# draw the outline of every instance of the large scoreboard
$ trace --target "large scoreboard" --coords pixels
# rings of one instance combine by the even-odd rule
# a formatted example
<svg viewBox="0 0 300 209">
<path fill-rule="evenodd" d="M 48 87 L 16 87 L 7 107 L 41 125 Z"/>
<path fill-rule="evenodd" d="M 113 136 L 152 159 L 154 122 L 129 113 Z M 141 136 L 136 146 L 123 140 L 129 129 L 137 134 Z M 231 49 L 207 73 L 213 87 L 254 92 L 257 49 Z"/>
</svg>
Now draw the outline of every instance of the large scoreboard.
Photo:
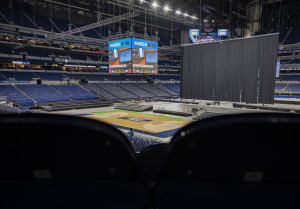
<svg viewBox="0 0 300 209">
<path fill-rule="evenodd" d="M 189 32 L 189 36 L 192 42 L 195 43 L 206 43 L 219 41 L 223 38 L 220 37 L 224 37 L 224 38 L 228 36 L 228 29 L 223 29 L 209 28 L 205 28 L 201 31 L 198 29 L 190 29 Z"/>
<path fill-rule="evenodd" d="M 146 40 L 131 38 L 127 38 L 129 39 L 124 39 L 120 40 L 112 41 L 108 43 L 109 55 L 109 72 L 112 73 L 157 73 L 158 65 L 158 43 L 156 42 Z"/>
</svg>

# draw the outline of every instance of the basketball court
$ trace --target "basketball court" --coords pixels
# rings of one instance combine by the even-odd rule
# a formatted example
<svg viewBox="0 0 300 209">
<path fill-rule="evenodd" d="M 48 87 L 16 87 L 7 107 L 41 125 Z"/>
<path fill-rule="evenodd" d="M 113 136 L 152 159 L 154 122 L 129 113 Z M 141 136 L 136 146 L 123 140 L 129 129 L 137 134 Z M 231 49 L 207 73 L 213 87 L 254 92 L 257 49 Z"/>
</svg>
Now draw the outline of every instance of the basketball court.
<svg viewBox="0 0 300 209">
<path fill-rule="evenodd" d="M 146 113 L 134 112 L 122 110 L 112 110 L 114 111 L 94 112 L 88 114 L 84 114 L 80 115 L 80 116 L 89 118 L 105 122 L 110 124 L 118 128 L 126 130 L 133 128 L 135 132 L 162 138 L 173 136 L 178 130 L 192 121 L 191 119 L 178 118 L 162 115 L 157 115 Z"/>
</svg>

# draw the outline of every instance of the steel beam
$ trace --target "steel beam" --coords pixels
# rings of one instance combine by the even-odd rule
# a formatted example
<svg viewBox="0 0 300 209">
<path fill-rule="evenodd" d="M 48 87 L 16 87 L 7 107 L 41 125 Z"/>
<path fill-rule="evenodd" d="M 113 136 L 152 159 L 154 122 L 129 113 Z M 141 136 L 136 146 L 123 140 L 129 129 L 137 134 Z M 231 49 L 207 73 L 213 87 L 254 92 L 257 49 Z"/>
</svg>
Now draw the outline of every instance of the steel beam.
<svg viewBox="0 0 300 209">
<path fill-rule="evenodd" d="M 78 33 L 89 30 L 99 27 L 112 24 L 120 21 L 128 19 L 134 17 L 138 16 L 140 13 L 133 11 L 132 13 L 128 13 L 110 18 L 99 21 L 91 24 L 76 28 L 72 30 L 71 30 L 56 34 L 48 38 L 45 38 L 44 41 L 47 41 L 55 39 L 60 39 L 66 37 L 66 36 Z"/>
</svg>

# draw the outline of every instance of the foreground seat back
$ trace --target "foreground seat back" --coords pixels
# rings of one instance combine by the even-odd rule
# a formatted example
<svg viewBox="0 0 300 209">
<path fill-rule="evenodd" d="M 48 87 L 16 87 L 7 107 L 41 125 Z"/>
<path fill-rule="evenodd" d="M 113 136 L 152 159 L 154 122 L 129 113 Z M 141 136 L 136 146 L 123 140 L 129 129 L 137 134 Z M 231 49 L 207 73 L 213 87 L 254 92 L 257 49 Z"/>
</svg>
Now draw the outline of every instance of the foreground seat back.
<svg viewBox="0 0 300 209">
<path fill-rule="evenodd" d="M 107 124 L 89 119 L 72 116 L 45 114 L 27 114 L 25 115 L 9 115 L 0 117 L 0 129 L 3 136 L 0 141 L 0 194 L 1 198 L 0 202 L 1 208 L 143 208 L 147 207 L 147 192 L 143 173 L 134 153 L 126 137 L 117 129 Z"/>
<path fill-rule="evenodd" d="M 163 157 L 165 154 L 168 145 L 167 143 L 163 143 L 161 144 L 157 144 L 149 146 L 143 149 L 139 154 L 140 159 L 142 164 L 145 169 L 147 174 L 150 179 L 153 179 L 162 161 Z"/>
<path fill-rule="evenodd" d="M 157 208 L 232 208 L 256 208 L 299 208 L 300 204 L 297 197 L 300 191 L 300 170 L 297 165 L 300 159 L 300 143 L 298 131 L 300 124 L 300 116 L 295 114 L 266 114 L 253 113 L 247 114 L 219 116 L 192 123 L 183 128 L 175 134 L 167 150 L 166 157 L 156 178 L 157 183 L 155 204 Z"/>
</svg>

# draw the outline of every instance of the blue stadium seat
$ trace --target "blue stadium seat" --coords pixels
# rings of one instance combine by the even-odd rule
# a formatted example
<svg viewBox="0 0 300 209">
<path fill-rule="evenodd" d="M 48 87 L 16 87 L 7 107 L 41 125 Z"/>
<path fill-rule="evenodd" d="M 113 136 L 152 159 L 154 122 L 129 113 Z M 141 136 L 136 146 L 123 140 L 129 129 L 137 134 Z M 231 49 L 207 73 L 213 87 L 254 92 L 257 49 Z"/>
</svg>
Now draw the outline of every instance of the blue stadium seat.
<svg viewBox="0 0 300 209">
<path fill-rule="evenodd" d="M 286 75 L 282 76 L 283 77 L 279 80 L 282 81 L 296 81 L 300 82 L 300 75 Z"/>
<path fill-rule="evenodd" d="M 171 94 L 164 91 L 159 88 L 159 84 L 155 85 L 142 83 L 136 83 L 138 84 L 134 84 L 136 87 L 137 85 L 137 87 L 149 92 L 150 93 L 154 94 L 156 98 L 157 97 L 172 97 L 172 95 Z"/>
<path fill-rule="evenodd" d="M 101 84 L 101 87 L 106 91 L 116 97 L 122 100 L 139 99 L 140 97 L 120 87 L 116 84 Z"/>
<path fill-rule="evenodd" d="M 17 103 L 22 106 L 25 107 L 31 107 L 35 106 L 35 103 L 33 99 L 24 94 L 16 88 L 14 86 L 10 85 L 0 85 L 0 96 L 6 97 L 6 101 L 9 101 Z"/>
<path fill-rule="evenodd" d="M 293 92 L 300 92 L 300 85 L 298 84 L 289 84 L 286 88 L 286 90 L 289 90 Z"/>
<path fill-rule="evenodd" d="M 293 27 L 291 32 L 288 36 L 284 43 L 285 44 L 295 44 L 300 42 L 300 36 L 299 38 L 300 30 L 300 26 L 297 26 Z"/>
<path fill-rule="evenodd" d="M 77 85 L 52 85 L 52 86 L 61 92 L 74 100 L 86 100 L 99 99 L 99 97 L 93 93 L 84 89 Z"/>
<path fill-rule="evenodd" d="M 154 94 L 150 93 L 149 92 L 144 90 L 140 88 L 139 88 L 133 84 L 126 84 L 126 83 L 124 84 L 120 83 L 122 84 L 118 84 L 118 86 L 134 94 L 135 95 L 139 96 L 141 98 L 154 98 L 155 96 Z"/>
<path fill-rule="evenodd" d="M 81 84 L 81 86 L 86 89 L 87 89 L 100 97 L 101 97 L 109 101 L 115 101 L 120 99 L 118 98 L 104 90 L 101 84 Z"/>
<path fill-rule="evenodd" d="M 180 84 L 163 84 L 163 85 L 177 93 L 178 93 L 179 96 L 180 94 Z"/>
<path fill-rule="evenodd" d="M 9 78 L 13 79 L 18 82 L 27 82 L 34 81 L 34 78 L 40 78 L 37 76 L 32 72 L 27 72 L 11 71 L 1 71 L 2 75 L 3 75 L 7 78 L 9 79 Z"/>
<path fill-rule="evenodd" d="M 65 74 L 60 73 L 56 73 L 40 72 L 35 72 L 36 75 L 40 77 L 40 78 L 44 80 L 55 81 L 62 81 L 67 77 L 63 75 Z"/>
<path fill-rule="evenodd" d="M 25 84 L 23 85 L 17 85 L 17 87 L 23 91 L 28 95 L 40 103 L 47 102 L 70 101 L 72 100 L 68 97 L 57 91 L 51 87 L 45 84 L 35 85 Z"/>
</svg>

